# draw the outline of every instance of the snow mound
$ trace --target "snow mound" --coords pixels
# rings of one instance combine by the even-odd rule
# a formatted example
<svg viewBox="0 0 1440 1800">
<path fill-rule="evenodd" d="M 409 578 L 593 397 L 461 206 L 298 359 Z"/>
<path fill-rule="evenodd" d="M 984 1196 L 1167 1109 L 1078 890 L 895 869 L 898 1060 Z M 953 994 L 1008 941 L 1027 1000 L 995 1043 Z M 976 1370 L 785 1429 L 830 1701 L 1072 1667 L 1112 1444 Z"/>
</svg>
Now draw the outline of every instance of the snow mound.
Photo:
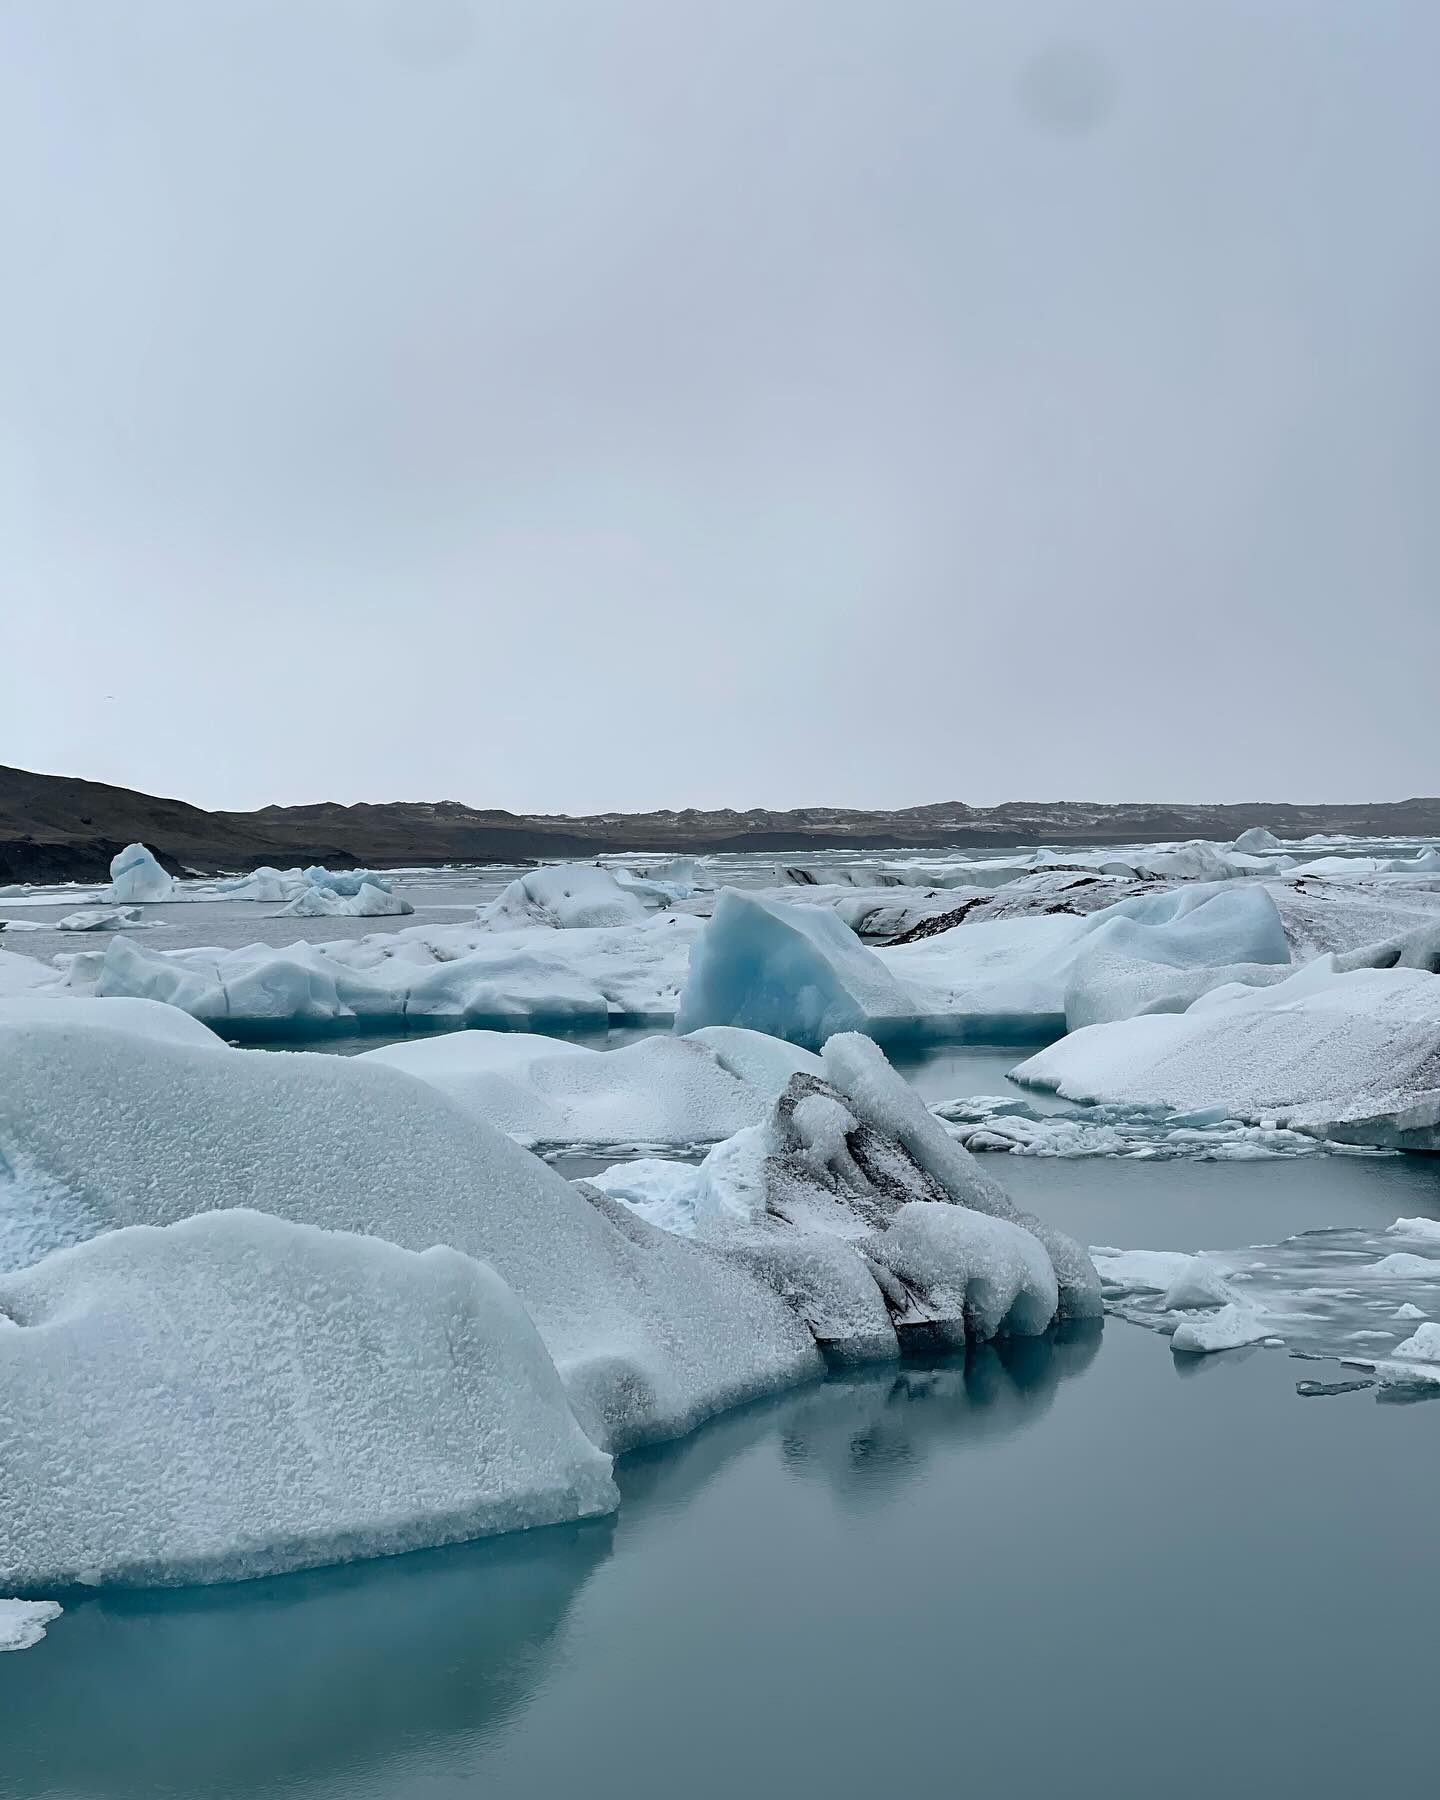
<svg viewBox="0 0 1440 1800">
<path fill-rule="evenodd" d="M 648 910 L 644 899 L 632 887 L 624 887 L 608 869 L 579 864 L 537 869 L 514 880 L 496 899 L 477 911 L 477 922 L 493 930 L 504 931 L 536 926 L 554 929 L 589 929 L 618 927 L 642 921 Z"/>
<path fill-rule="evenodd" d="M 351 895 L 328 885 L 306 885 L 275 917 L 371 917 L 408 915 L 414 912 L 413 904 L 383 888 L 362 880 Z"/>
<path fill-rule="evenodd" d="M 729 887 L 721 892 L 712 916 L 694 949 L 676 1015 L 676 1030 L 683 1033 L 707 1026 L 735 1025 L 784 1039 L 817 1050 L 833 1033 L 857 1029 L 883 1034 L 915 1022 L 916 1005 L 885 966 L 833 913 L 764 899 Z"/>
<path fill-rule="evenodd" d="M 33 1646 L 44 1638 L 47 1626 L 60 1616 L 63 1610 L 57 1602 L 45 1600 L 37 1601 L 0 1598 L 0 1652 L 22 1650 Z"/>
<path fill-rule="evenodd" d="M 12 1482 L 0 1581 L 21 1587 L 230 1580 L 557 1522 L 610 1511 L 618 1504 L 608 1460 L 579 1429 L 554 1366 L 522 1305 L 491 1268 L 444 1246 L 418 1254 L 374 1238 L 335 1234 L 240 1210 L 108 1233 L 0 1280 L 0 1464 Z"/>
<path fill-rule="evenodd" d="M 170 900 L 174 897 L 175 881 L 159 864 L 146 846 L 135 842 L 117 853 L 110 865 L 111 883 L 105 898 L 116 904 L 127 904 Z"/>
<path fill-rule="evenodd" d="M 615 1050 L 603 1051 L 533 1034 L 474 1031 L 417 1039 L 364 1053 L 364 1058 L 401 1070 L 433 1085 L 482 1120 L 526 1143 L 561 1144 L 695 1143 L 722 1139 L 760 1120 L 793 1071 L 814 1059 L 787 1043 L 738 1030 L 684 1037 L 652 1037 Z"/>
<path fill-rule="evenodd" d="M 442 1243 L 492 1266 L 530 1312 L 590 1438 L 607 1451 L 680 1434 L 716 1410 L 807 1377 L 817 1367 L 814 1344 L 782 1302 L 738 1267 L 616 1209 L 597 1206 L 545 1164 L 420 1080 L 368 1059 L 233 1050 L 206 1034 L 204 1043 L 95 1028 L 95 1020 L 118 1001 L 91 1001 L 88 1021 L 75 1002 L 17 1001 L 25 1016 L 0 1020 L 0 1218 L 0 1258 L 12 1265 L 129 1225 L 170 1225 L 202 1211 L 245 1208 L 325 1229 L 381 1237 L 412 1251 Z"/>
<path fill-rule="evenodd" d="M 1205 995 L 1184 1013 L 1151 1015 L 1084 1028 L 1020 1065 L 1011 1078 L 1072 1100 L 1191 1109 L 1220 1106 L 1241 1121 L 1275 1125 L 1348 1143 L 1412 1149 L 1440 1148 L 1440 979 L 1408 968 L 1364 969 L 1338 974 L 1327 956 L 1268 989 L 1224 988 Z"/>
</svg>

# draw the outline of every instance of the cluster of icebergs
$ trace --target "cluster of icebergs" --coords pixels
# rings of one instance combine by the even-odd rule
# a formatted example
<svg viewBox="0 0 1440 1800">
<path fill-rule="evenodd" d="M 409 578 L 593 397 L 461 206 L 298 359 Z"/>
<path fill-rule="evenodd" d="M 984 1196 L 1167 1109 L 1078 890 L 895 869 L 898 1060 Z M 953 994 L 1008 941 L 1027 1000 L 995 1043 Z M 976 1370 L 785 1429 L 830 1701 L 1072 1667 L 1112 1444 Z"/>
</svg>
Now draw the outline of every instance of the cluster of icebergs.
<svg viewBox="0 0 1440 1800">
<path fill-rule="evenodd" d="M 629 1075 L 608 1090 L 667 1095 L 661 1114 L 608 1127 L 731 1132 L 706 1163 L 707 1196 L 686 1234 L 661 1230 L 595 1187 L 569 1182 L 491 1122 L 508 1102 L 501 1057 L 461 1054 L 469 1039 L 349 1057 L 233 1050 L 181 1009 L 136 999 L 19 998 L 0 1002 L 0 1468 L 6 1472 L 0 1591 L 235 1578 L 594 1515 L 616 1506 L 610 1457 L 636 1444 L 680 1434 L 714 1411 L 816 1374 L 822 1353 L 895 1357 L 906 1338 L 937 1344 L 1045 1332 L 1054 1321 L 1099 1315 L 1099 1278 L 1076 1244 L 1016 1209 L 864 1038 L 832 1038 L 822 1057 L 738 1030 L 635 1048 Z M 607 1083 L 591 1065 L 621 1058 L 534 1045 L 531 1088 L 566 1132 L 603 1132 Z"/>
<path fill-rule="evenodd" d="M 282 916 L 309 917 L 400 916 L 413 912 L 412 904 L 392 894 L 390 879 L 368 870 L 332 871 L 320 866 L 282 870 L 265 865 L 242 877 L 181 883 L 169 874 L 145 845 L 137 843 L 128 846 L 111 859 L 111 882 L 99 897 L 113 906 L 215 900 L 248 901 L 280 906 Z"/>
</svg>

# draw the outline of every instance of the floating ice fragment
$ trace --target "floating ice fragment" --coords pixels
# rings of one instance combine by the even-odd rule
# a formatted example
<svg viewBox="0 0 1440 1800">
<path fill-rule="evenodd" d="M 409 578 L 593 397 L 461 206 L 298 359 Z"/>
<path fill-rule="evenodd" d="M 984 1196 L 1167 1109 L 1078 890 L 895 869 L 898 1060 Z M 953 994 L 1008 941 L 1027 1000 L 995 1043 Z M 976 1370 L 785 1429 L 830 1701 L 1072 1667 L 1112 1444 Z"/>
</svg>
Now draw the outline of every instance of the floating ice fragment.
<svg viewBox="0 0 1440 1800">
<path fill-rule="evenodd" d="M 44 1638 L 47 1626 L 63 1613 L 59 1603 L 48 1600 L 31 1600 L 0 1598 L 0 1652 L 22 1650 L 33 1646 Z"/>
</svg>

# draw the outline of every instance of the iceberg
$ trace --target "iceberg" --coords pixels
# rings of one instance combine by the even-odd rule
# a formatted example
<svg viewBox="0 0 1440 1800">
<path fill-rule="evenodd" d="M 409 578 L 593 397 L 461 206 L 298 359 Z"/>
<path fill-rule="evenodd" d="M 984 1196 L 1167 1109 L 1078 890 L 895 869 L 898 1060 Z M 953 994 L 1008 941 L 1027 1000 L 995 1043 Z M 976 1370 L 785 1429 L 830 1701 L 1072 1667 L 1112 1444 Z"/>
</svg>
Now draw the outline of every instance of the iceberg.
<svg viewBox="0 0 1440 1800">
<path fill-rule="evenodd" d="M 0 1181 L 6 1182 L 0 1264 L 27 1264 L 48 1253 L 132 1225 L 169 1226 L 202 1211 L 243 1208 L 327 1230 L 384 1238 L 410 1251 L 443 1244 L 491 1266 L 532 1316 L 588 1436 L 607 1452 L 682 1433 L 716 1410 L 808 1377 L 818 1369 L 816 1346 L 782 1301 L 743 1269 L 617 1209 L 618 1220 L 538 1159 L 422 1081 L 367 1058 L 233 1050 L 212 1036 L 185 1042 L 162 1035 L 158 1005 L 154 1031 L 96 1029 L 70 1002 L 19 1000 L 0 1005 Z"/>
<path fill-rule="evenodd" d="M 477 921 L 492 930 L 505 931 L 538 926 L 551 929 L 589 929 L 618 927 L 643 921 L 649 908 L 633 884 L 624 887 L 609 871 L 589 864 L 539 868 L 516 879 L 494 900 L 477 911 Z"/>
<path fill-rule="evenodd" d="M 1017 1067 L 1011 1079 L 1076 1101 L 1196 1109 L 1219 1106 L 1242 1122 L 1274 1125 L 1343 1142 L 1401 1149 L 1440 1149 L 1440 1067 L 1435 1054 L 1440 1035 L 1440 979 L 1420 970 L 1399 967 L 1336 972 L 1333 958 L 1325 956 L 1269 988 L 1223 987 L 1201 997 L 1184 1013 L 1153 1014 L 1083 1028 Z"/>
<path fill-rule="evenodd" d="M 491 1268 L 444 1246 L 420 1252 L 235 1210 L 109 1232 L 0 1279 L 0 1461 L 9 1482 L 0 1581 L 16 1587 L 176 1584 L 242 1578 L 592 1516 L 618 1505 L 608 1458 L 583 1434 L 527 1311 Z"/>
<path fill-rule="evenodd" d="M 729 887 L 721 892 L 713 914 L 693 952 L 676 1013 L 676 1030 L 684 1034 L 706 1026 L 733 1025 L 785 1039 L 816 1051 L 835 1033 L 859 1029 L 879 1035 L 899 1033 L 916 1021 L 916 1003 L 880 960 L 833 913 L 766 900 Z"/>
<path fill-rule="evenodd" d="M 362 880 L 350 895 L 330 885 L 306 885 L 275 917 L 364 917 L 401 916 L 413 913 L 414 907 L 410 902 L 381 887 Z"/>
<path fill-rule="evenodd" d="M 110 863 L 111 882 L 105 898 L 116 904 L 167 901 L 174 898 L 175 883 L 173 879 L 159 864 L 146 845 L 134 843 L 117 853 Z"/>
<path fill-rule="evenodd" d="M 1257 885 L 1218 886 L 1142 896 L 1115 905 L 1097 919 L 1073 961 L 1065 994 L 1066 1030 L 1148 1011 L 1182 1011 L 1202 994 L 1225 984 L 1265 985 L 1285 978 L 1290 972 L 1291 953 L 1278 909 L 1269 893 Z"/>
<path fill-rule="evenodd" d="M 1252 826 L 1240 834 L 1230 845 L 1231 850 L 1247 854 L 1260 855 L 1281 851 L 1283 847 L 1282 840 L 1264 826 Z"/>
<path fill-rule="evenodd" d="M 821 1056 L 822 1075 L 794 1074 L 762 1125 L 746 1128 L 716 1147 L 698 1166 L 650 1160 L 616 1166 L 591 1179 L 601 1191 L 664 1229 L 685 1233 L 739 1261 L 783 1295 L 826 1349 L 849 1356 L 894 1356 L 904 1338 L 934 1346 L 1009 1333 L 1035 1336 L 1058 1318 L 1097 1317 L 1101 1306 L 1098 1276 L 1083 1251 L 1063 1234 L 1014 1207 L 1002 1188 L 944 1130 L 868 1037 L 850 1033 L 830 1039 Z"/>
<path fill-rule="evenodd" d="M 781 1041 L 736 1029 L 719 1028 L 686 1037 L 655 1036 L 609 1052 L 532 1034 L 473 1031 L 421 1038 L 363 1053 L 364 1059 L 388 1065 L 429 1083 L 477 1117 L 526 1144 L 689 1144 L 723 1139 L 760 1120 L 793 1072 L 818 1062 L 807 1053 Z"/>
</svg>

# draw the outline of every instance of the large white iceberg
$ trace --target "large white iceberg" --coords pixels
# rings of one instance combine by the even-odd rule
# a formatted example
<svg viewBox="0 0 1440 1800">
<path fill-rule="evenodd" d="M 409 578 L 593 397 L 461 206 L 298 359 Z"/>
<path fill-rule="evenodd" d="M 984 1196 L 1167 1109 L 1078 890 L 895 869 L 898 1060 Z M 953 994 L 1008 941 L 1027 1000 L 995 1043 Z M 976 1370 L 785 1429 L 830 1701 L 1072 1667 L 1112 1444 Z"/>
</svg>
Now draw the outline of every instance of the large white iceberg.
<svg viewBox="0 0 1440 1800">
<path fill-rule="evenodd" d="M 377 1239 L 326 1232 L 240 1209 L 110 1232 L 0 1279 L 0 1451 L 8 1491 L 0 1537 L 0 1586 L 32 1587 L 234 1579 L 557 1522 L 609 1511 L 618 1503 L 608 1459 L 580 1430 L 555 1368 L 524 1307 L 492 1269 L 445 1246 L 416 1253 Z"/>
<path fill-rule="evenodd" d="M 637 883 L 624 887 L 610 871 L 591 865 L 578 864 L 536 869 L 516 879 L 493 901 L 479 910 L 476 920 L 494 931 L 536 927 L 571 929 L 611 928 L 640 922 L 646 917 L 648 897 L 636 891 Z M 665 898 L 657 890 L 651 906 Z"/>
<path fill-rule="evenodd" d="M 1204 996 L 1183 1013 L 1155 1014 L 1085 1027 L 1017 1067 L 1012 1078 L 1076 1101 L 1147 1105 L 1190 1110 L 1219 1106 L 1239 1120 L 1269 1123 L 1342 1141 L 1410 1149 L 1440 1148 L 1440 978 L 1421 970 L 1401 967 L 1336 972 L 1333 959 L 1325 956 L 1268 989 L 1222 988 Z"/>
<path fill-rule="evenodd" d="M 241 1207 L 332 1230 L 378 1236 L 415 1251 L 442 1243 L 492 1265 L 531 1313 L 588 1435 L 608 1451 L 683 1432 L 713 1411 L 813 1373 L 815 1346 L 780 1299 L 726 1261 L 625 1215 L 614 1221 L 546 1165 L 422 1081 L 367 1059 L 231 1050 L 207 1033 L 204 1043 L 93 1028 L 68 1002 L 17 1000 L 0 1009 L 0 1265 L 26 1262 L 109 1230 L 136 1224 L 168 1225 L 202 1211 Z"/>
<path fill-rule="evenodd" d="M 117 905 L 172 900 L 175 890 L 174 880 L 159 864 L 146 845 L 135 842 L 116 854 L 110 864 L 111 882 L 105 898 Z"/>
<path fill-rule="evenodd" d="M 794 1071 L 816 1063 L 807 1053 L 782 1041 L 733 1028 L 717 1028 L 687 1037 L 655 1036 L 609 1052 L 532 1034 L 470 1031 L 417 1038 L 364 1053 L 366 1057 L 424 1080 L 491 1125 L 526 1143 L 679 1144 L 720 1140 L 760 1120 Z"/>
</svg>

